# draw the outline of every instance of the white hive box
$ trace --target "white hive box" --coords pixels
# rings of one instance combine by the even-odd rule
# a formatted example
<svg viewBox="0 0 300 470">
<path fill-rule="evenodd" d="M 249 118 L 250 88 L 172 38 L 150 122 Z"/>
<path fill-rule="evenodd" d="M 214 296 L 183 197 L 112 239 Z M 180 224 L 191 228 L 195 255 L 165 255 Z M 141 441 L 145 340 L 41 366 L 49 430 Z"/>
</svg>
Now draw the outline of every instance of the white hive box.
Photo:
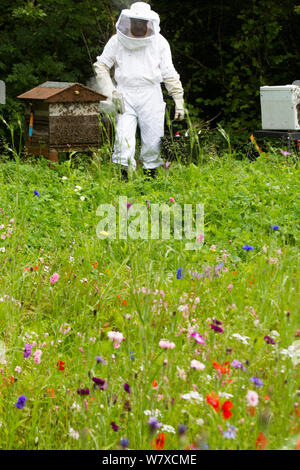
<svg viewBox="0 0 300 470">
<path fill-rule="evenodd" d="M 261 116 L 262 118 L 262 129 L 275 130 L 300 130 L 300 86 L 294 85 L 286 85 L 284 86 L 266 86 L 260 87 Z"/>
</svg>

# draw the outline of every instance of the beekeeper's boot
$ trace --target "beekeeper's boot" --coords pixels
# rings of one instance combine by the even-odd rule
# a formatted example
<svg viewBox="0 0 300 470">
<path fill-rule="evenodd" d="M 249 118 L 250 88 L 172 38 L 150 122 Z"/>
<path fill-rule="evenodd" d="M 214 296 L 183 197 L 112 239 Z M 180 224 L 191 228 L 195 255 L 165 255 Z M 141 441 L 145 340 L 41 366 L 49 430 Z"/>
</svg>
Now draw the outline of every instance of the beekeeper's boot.
<svg viewBox="0 0 300 470">
<path fill-rule="evenodd" d="M 157 169 L 155 168 L 151 169 L 143 169 L 144 174 L 147 179 L 154 178 L 156 177 L 157 173 Z"/>
</svg>

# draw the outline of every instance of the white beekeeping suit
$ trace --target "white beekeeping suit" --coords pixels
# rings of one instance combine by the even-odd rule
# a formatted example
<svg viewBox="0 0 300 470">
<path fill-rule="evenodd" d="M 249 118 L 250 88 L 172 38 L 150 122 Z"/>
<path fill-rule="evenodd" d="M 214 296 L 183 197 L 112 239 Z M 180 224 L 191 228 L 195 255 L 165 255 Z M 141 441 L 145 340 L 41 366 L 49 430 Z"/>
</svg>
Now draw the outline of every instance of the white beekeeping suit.
<svg viewBox="0 0 300 470">
<path fill-rule="evenodd" d="M 140 157 L 144 169 L 154 169 L 163 164 L 160 155 L 160 140 L 164 133 L 165 101 L 164 103 L 161 87 L 162 81 L 175 102 L 175 119 L 180 120 L 184 118 L 184 111 L 183 90 L 179 76 L 173 65 L 170 47 L 166 39 L 159 33 L 160 29 L 159 25 L 160 21 L 158 14 L 151 10 L 150 5 L 143 2 L 138 2 L 131 5 L 130 9 L 122 10 L 116 25 L 117 33 L 113 35 L 106 45 L 102 53 L 94 64 L 99 90 L 117 105 L 119 113 L 117 117 L 116 136 L 112 161 L 119 164 L 125 169 L 130 165 L 134 171 L 136 167 L 135 154 L 135 142 L 137 123 L 140 128 L 142 148 Z M 116 88 L 111 81 L 109 70 L 115 65 L 115 76 Z M 135 23 L 142 23 L 146 30 L 138 34 L 135 28 Z"/>
</svg>

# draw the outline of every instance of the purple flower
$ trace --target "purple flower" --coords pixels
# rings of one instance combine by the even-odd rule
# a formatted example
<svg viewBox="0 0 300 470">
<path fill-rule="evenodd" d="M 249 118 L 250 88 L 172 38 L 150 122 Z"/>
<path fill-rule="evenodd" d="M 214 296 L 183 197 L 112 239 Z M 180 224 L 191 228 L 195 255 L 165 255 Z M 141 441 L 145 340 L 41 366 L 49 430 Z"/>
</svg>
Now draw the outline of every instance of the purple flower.
<svg viewBox="0 0 300 470">
<path fill-rule="evenodd" d="M 28 358 L 31 354 L 32 350 L 32 346 L 30 344 L 26 344 L 24 350 L 24 358 Z"/>
<path fill-rule="evenodd" d="M 184 435 L 186 432 L 188 428 L 186 428 L 188 427 L 182 424 L 181 424 L 179 425 L 178 426 L 178 434 L 180 435 Z"/>
<path fill-rule="evenodd" d="M 280 151 L 282 154 L 282 155 L 286 156 L 291 155 L 291 153 L 282 149 L 280 149 Z"/>
<path fill-rule="evenodd" d="M 229 439 L 236 439 L 236 427 L 235 427 L 232 425 L 228 425 L 228 429 L 224 431 L 223 436 L 224 438 Z"/>
<path fill-rule="evenodd" d="M 87 387 L 83 389 L 78 389 L 77 392 L 78 394 L 83 396 L 84 395 L 89 395 L 90 393 L 89 387 L 88 389 Z"/>
<path fill-rule="evenodd" d="M 274 230 L 279 230 L 280 226 L 279 228 L 279 225 L 270 225 L 270 228 Z"/>
<path fill-rule="evenodd" d="M 162 164 L 165 169 L 168 169 L 170 167 L 171 163 L 172 162 L 163 162 L 163 164 Z"/>
<path fill-rule="evenodd" d="M 97 363 L 100 363 L 105 364 L 105 359 L 101 358 L 100 356 L 96 356 L 95 359 Z"/>
<path fill-rule="evenodd" d="M 215 332 L 222 333 L 224 332 L 224 329 L 219 325 L 222 325 L 222 322 L 215 319 L 213 319 L 213 323 L 211 324 L 210 325 L 211 329 L 215 331 Z"/>
<path fill-rule="evenodd" d="M 237 360 L 233 360 L 231 364 L 232 367 L 236 369 L 240 369 L 244 371 L 246 370 L 245 366 L 239 361 Z"/>
<path fill-rule="evenodd" d="M 128 448 L 129 444 L 129 442 L 128 438 L 124 438 L 120 440 L 120 446 L 125 449 Z"/>
<path fill-rule="evenodd" d="M 98 385 L 100 390 L 104 390 L 107 389 L 107 383 L 106 381 L 101 379 L 102 378 L 93 377 L 92 379 L 95 384 Z"/>
<path fill-rule="evenodd" d="M 127 210 L 129 210 L 132 204 L 131 203 L 127 203 Z"/>
<path fill-rule="evenodd" d="M 124 390 L 128 393 L 130 394 L 131 393 L 130 386 L 126 383 L 124 383 Z"/>
<path fill-rule="evenodd" d="M 253 251 L 254 249 L 254 247 L 250 245 L 243 245 L 243 250 L 248 251 Z"/>
<path fill-rule="evenodd" d="M 26 403 L 27 397 L 25 395 L 21 395 L 18 399 L 16 405 L 17 408 L 20 409 L 24 408 L 24 407 Z"/>
<path fill-rule="evenodd" d="M 254 376 L 250 378 L 250 382 L 253 382 L 256 387 L 261 387 L 263 386 L 263 382 L 260 378 L 256 377 L 254 377 Z"/>
<path fill-rule="evenodd" d="M 204 339 L 200 334 L 201 333 L 195 332 L 191 334 L 191 338 L 192 336 L 196 341 L 197 343 L 202 345 L 206 345 L 206 343 Z"/>
<path fill-rule="evenodd" d="M 36 190 L 34 190 L 34 194 L 39 197 L 40 195 L 40 193 Z"/>
<path fill-rule="evenodd" d="M 267 344 L 273 344 L 274 346 L 275 342 L 274 339 L 267 335 L 264 337 L 264 341 L 265 340 Z"/>
<path fill-rule="evenodd" d="M 156 417 L 150 417 L 148 421 L 149 426 L 152 432 L 153 431 L 159 429 L 162 425 L 162 423 L 159 423 Z"/>
<path fill-rule="evenodd" d="M 111 422 L 110 424 L 113 430 L 117 432 L 120 428 L 115 422 Z"/>
</svg>

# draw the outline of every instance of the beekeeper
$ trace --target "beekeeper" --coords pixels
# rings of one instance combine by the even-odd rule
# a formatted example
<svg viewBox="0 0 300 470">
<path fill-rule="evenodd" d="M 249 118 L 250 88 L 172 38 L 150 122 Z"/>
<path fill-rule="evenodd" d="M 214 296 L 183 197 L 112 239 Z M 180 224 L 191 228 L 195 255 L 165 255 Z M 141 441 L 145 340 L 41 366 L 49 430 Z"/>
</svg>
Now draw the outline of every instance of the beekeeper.
<svg viewBox="0 0 300 470">
<path fill-rule="evenodd" d="M 94 64 L 98 89 L 110 102 L 114 103 L 117 114 L 116 136 L 112 158 L 113 162 L 121 165 L 123 177 L 127 178 L 128 166 L 136 170 L 135 151 L 137 123 L 139 125 L 142 145 L 140 158 L 142 162 L 144 173 L 154 176 L 157 168 L 163 163 L 160 154 L 160 141 L 164 134 L 165 103 L 163 99 L 161 85 L 162 81 L 175 102 L 175 120 L 182 120 L 184 116 L 184 93 L 180 78 L 173 65 L 170 47 L 168 42 L 159 32 L 160 17 L 151 8 L 149 4 L 142 2 L 136 2 L 128 9 L 122 10 L 116 25 L 116 32 L 107 43 L 102 53 Z M 110 76 L 110 69 L 115 66 L 115 87 Z"/>
</svg>

